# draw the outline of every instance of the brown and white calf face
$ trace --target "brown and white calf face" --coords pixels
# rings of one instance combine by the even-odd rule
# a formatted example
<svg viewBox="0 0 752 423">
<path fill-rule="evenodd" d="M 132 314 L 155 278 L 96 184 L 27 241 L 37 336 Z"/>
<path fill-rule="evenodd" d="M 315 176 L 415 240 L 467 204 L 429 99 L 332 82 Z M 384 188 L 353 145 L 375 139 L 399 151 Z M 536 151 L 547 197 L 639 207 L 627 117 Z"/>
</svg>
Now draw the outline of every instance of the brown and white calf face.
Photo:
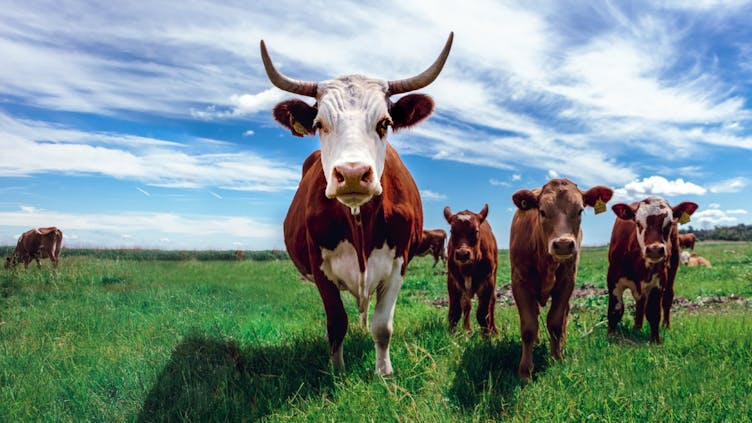
<svg viewBox="0 0 752 423">
<path fill-rule="evenodd" d="M 699 207 L 695 202 L 683 202 L 672 208 L 665 199 L 657 197 L 649 197 L 639 202 L 629 205 L 622 203 L 615 204 L 612 209 L 618 218 L 625 220 L 632 220 L 635 224 L 635 232 L 642 256 L 646 264 L 653 264 L 661 262 L 667 257 L 671 247 L 671 235 L 673 224 L 679 220 L 682 215 L 691 215 Z"/>
<path fill-rule="evenodd" d="M 480 229 L 481 225 L 485 220 L 488 214 L 488 206 L 486 203 L 479 213 L 475 213 L 468 210 L 453 214 L 449 206 L 444 207 L 444 215 L 451 228 L 450 245 L 451 256 L 448 260 L 453 260 L 459 267 L 475 261 L 481 256 L 480 243 Z"/>
<path fill-rule="evenodd" d="M 355 211 L 374 196 L 382 194 L 381 178 L 384 168 L 388 127 L 392 127 L 393 131 L 415 125 L 430 115 L 434 107 L 433 100 L 428 96 L 420 94 L 410 94 L 393 103 L 389 96 L 419 89 L 429 84 L 438 76 L 448 55 L 453 37 L 451 33 L 444 49 L 432 66 L 418 76 L 398 81 L 387 81 L 359 75 L 349 75 L 318 83 L 293 80 L 279 73 L 274 67 L 262 40 L 261 45 L 262 58 L 269 78 L 278 87 L 284 90 L 316 98 L 316 103 L 312 106 L 300 100 L 289 100 L 279 103 L 274 109 L 274 117 L 282 125 L 288 128 L 296 136 L 319 133 L 321 148 L 321 160 L 326 181 L 325 194 L 327 198 L 334 198 Z"/>
<path fill-rule="evenodd" d="M 529 190 L 519 190 L 513 196 L 513 201 L 520 210 L 538 209 L 538 221 L 540 229 L 547 247 L 548 254 L 558 261 L 566 260 L 579 253 L 580 245 L 580 228 L 582 214 L 586 206 L 594 207 L 599 200 L 603 205 L 611 199 L 613 192 L 609 187 L 597 186 L 582 192 L 573 181 L 565 179 L 552 179 L 541 188 L 533 191 Z"/>
</svg>

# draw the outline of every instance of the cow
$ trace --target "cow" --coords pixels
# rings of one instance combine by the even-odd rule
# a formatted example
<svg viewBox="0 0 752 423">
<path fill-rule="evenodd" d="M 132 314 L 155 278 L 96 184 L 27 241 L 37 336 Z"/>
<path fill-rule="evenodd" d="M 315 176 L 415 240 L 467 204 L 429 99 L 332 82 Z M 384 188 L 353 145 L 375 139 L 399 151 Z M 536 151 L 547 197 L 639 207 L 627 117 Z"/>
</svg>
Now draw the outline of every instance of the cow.
<svg viewBox="0 0 752 423">
<path fill-rule="evenodd" d="M 681 249 L 689 249 L 694 250 L 694 246 L 696 241 L 696 235 L 692 233 L 688 233 L 684 234 L 678 234 L 678 244 Z"/>
<path fill-rule="evenodd" d="M 447 257 L 445 247 L 447 233 L 442 229 L 434 229 L 432 230 L 422 230 L 422 237 L 419 245 L 416 249 L 415 254 L 417 256 L 424 256 L 430 253 L 434 259 L 433 268 L 438 262 L 440 258 L 445 266 Z"/>
<path fill-rule="evenodd" d="M 244 257 L 244 254 L 243 250 L 236 250 L 235 253 L 235 257 L 237 261 L 242 261 Z"/>
<path fill-rule="evenodd" d="M 680 255 L 681 259 L 681 263 L 690 267 L 703 267 L 712 268 L 712 265 L 709 260 L 705 258 L 694 253 L 690 253 L 686 251 L 682 251 Z"/>
<path fill-rule="evenodd" d="M 511 221 L 510 246 L 511 284 L 520 319 L 522 350 L 518 371 L 519 377 L 525 382 L 529 381 L 533 367 L 533 344 L 539 340 L 538 329 L 538 318 L 541 307 L 545 305 L 550 297 L 552 301 L 547 317 L 547 325 L 550 341 L 550 354 L 555 359 L 561 359 L 565 339 L 570 297 L 574 288 L 582 238 L 581 219 L 585 206 L 593 207 L 597 214 L 605 210 L 605 203 L 611 199 L 614 191 L 604 186 L 596 186 L 586 191 L 581 191 L 575 183 L 567 179 L 552 179 L 540 188 L 529 190 L 523 189 L 514 193 L 512 199 L 518 210 Z"/>
<path fill-rule="evenodd" d="M 339 291 L 348 291 L 356 298 L 361 325 L 367 328 L 367 316 L 371 295 L 377 297 L 370 327 L 376 355 L 375 372 L 382 375 L 393 374 L 389 351 L 396 300 L 404 279 L 406 268 L 421 240 L 423 220 L 422 203 L 415 181 L 386 137 L 389 126 L 393 131 L 413 126 L 426 118 L 433 112 L 434 102 L 428 95 L 411 93 L 393 102 L 390 96 L 414 91 L 429 85 L 439 74 L 449 54 L 453 38 L 451 33 L 442 51 L 430 67 L 416 76 L 401 80 L 389 81 L 358 75 L 348 75 L 321 82 L 300 81 L 285 76 L 275 68 L 262 39 L 260 46 L 264 67 L 271 82 L 280 89 L 316 99 L 313 107 L 302 100 L 286 100 L 274 106 L 273 117 L 295 136 L 319 134 L 321 148 L 304 160 L 302 177 L 283 224 L 285 244 L 291 259 L 303 277 L 314 282 L 324 304 L 330 360 L 335 371 L 344 371 L 343 340 L 349 324 Z"/>
<path fill-rule="evenodd" d="M 630 290 L 636 302 L 634 324 L 635 329 L 641 329 L 646 316 L 650 327 L 649 343 L 662 344 L 659 330 L 662 308 L 664 327 L 670 327 L 670 310 L 674 295 L 674 282 L 679 265 L 678 223 L 687 221 L 699 206 L 692 202 L 683 202 L 673 207 L 664 199 L 659 197 L 649 197 L 631 204 L 619 203 L 611 207 L 617 217 L 613 227 L 608 255 L 609 263 L 607 275 L 608 305 L 608 334 L 613 336 L 624 312 L 623 293 L 626 288 Z"/>
<path fill-rule="evenodd" d="M 46 228 L 37 228 L 26 231 L 20 236 L 15 249 L 11 255 L 6 258 L 5 265 L 6 269 L 13 267 L 19 262 L 23 262 L 25 270 L 28 266 L 32 260 L 36 260 L 39 269 L 41 267 L 40 258 L 49 258 L 52 262 L 55 270 L 58 266 L 63 236 L 62 231 L 55 227 L 48 227 Z"/>
<path fill-rule="evenodd" d="M 447 286 L 449 297 L 449 307 L 448 318 L 450 330 L 454 330 L 461 316 L 463 317 L 463 329 L 468 332 L 471 330 L 470 321 L 472 298 L 477 295 L 478 305 L 476 312 L 476 319 L 482 330 L 483 336 L 496 335 L 498 331 L 495 322 L 495 306 L 496 300 L 495 291 L 498 255 L 497 243 L 490 226 L 486 219 L 488 214 L 488 203 L 478 213 L 466 210 L 453 214 L 449 206 L 444 207 L 444 215 L 451 228 L 448 246 L 448 263 Z"/>
</svg>

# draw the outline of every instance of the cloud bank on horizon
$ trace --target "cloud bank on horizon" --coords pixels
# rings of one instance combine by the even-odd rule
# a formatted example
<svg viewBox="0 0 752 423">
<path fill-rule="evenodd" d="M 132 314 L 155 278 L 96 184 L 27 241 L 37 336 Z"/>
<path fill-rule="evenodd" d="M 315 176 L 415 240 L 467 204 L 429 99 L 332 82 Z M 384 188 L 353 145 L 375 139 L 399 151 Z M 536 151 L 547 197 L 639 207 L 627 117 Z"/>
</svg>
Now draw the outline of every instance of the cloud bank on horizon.
<svg viewBox="0 0 752 423">
<path fill-rule="evenodd" d="M 388 136 L 414 174 L 423 196 L 427 227 L 443 227 L 442 207 L 477 209 L 486 201 L 491 205 L 490 221 L 502 246 L 507 244 L 512 192 L 537 186 L 554 176 L 571 178 L 583 188 L 602 183 L 615 189 L 614 203 L 659 194 L 673 203 L 690 200 L 701 204 L 692 224 L 707 227 L 750 222 L 752 125 L 752 2 L 710 0 L 690 3 L 673 1 L 632 3 L 528 2 L 392 2 L 338 3 L 336 15 L 322 7 L 299 7 L 296 2 L 281 1 L 261 6 L 194 1 L 175 6 L 168 2 L 96 6 L 84 3 L 9 2 L 0 13 L 0 48 L 4 57 L 0 73 L 0 244 L 15 244 L 15 237 L 27 227 L 56 225 L 76 235 L 65 240 L 69 245 L 154 246 L 161 248 L 281 248 L 281 222 L 298 181 L 301 162 L 317 145 L 315 138 L 295 139 L 271 120 L 271 107 L 290 95 L 270 86 L 258 55 L 258 41 L 264 38 L 278 67 L 293 78 L 321 80 L 352 72 L 394 80 L 421 71 L 434 59 L 450 30 L 455 32 L 454 46 L 441 76 L 424 91 L 436 101 L 435 115 L 414 129 Z M 586 244 L 606 243 L 613 220 L 599 217 L 584 220 Z"/>
</svg>

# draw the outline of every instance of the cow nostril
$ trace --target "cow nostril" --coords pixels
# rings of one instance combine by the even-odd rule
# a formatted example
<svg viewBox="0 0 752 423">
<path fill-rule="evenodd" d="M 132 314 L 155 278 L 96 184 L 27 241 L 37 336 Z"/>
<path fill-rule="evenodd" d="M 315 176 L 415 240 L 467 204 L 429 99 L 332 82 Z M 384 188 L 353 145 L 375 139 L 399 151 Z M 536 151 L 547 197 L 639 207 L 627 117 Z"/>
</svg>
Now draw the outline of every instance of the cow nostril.
<svg viewBox="0 0 752 423">
<path fill-rule="evenodd" d="M 369 168 L 364 172 L 362 177 L 361 178 L 361 182 L 367 184 L 371 183 L 373 174 L 372 170 Z"/>
<path fill-rule="evenodd" d="M 344 175 L 339 169 L 335 169 L 335 176 L 337 180 L 338 183 L 344 183 L 345 179 L 345 177 Z"/>
</svg>

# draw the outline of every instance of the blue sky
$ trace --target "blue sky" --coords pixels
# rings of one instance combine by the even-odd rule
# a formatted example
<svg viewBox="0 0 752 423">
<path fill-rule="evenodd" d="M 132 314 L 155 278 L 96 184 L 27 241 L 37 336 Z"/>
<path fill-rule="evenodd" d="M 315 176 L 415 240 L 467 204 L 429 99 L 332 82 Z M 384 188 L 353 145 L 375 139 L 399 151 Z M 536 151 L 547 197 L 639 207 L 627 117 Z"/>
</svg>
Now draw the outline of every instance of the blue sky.
<svg viewBox="0 0 752 423">
<path fill-rule="evenodd" d="M 280 71 L 297 78 L 319 81 L 354 72 L 391 80 L 419 73 L 434 60 L 451 30 L 455 33 L 454 46 L 441 76 L 422 91 L 436 100 L 435 115 L 415 128 L 389 135 L 422 190 L 426 228 L 447 228 L 441 211 L 446 204 L 456 211 L 490 205 L 489 220 L 501 247 L 507 247 L 513 207 L 510 196 L 518 189 L 539 187 L 552 176 L 568 177 L 584 189 L 600 183 L 616 190 L 615 203 L 659 194 L 674 204 L 688 199 L 701 205 L 690 224 L 698 228 L 752 222 L 752 4 L 747 1 L 581 2 L 412 1 L 346 2 L 98 2 L 5 1 L 0 18 L 0 245 L 12 245 L 28 227 L 57 225 L 64 231 L 68 247 L 132 247 L 186 249 L 283 248 L 282 222 L 298 182 L 302 161 L 319 146 L 317 137 L 295 138 L 271 120 L 272 106 L 294 96 L 272 87 L 263 70 L 257 45 L 263 37 Z M 596 216 L 589 210 L 583 220 L 585 245 L 606 244 L 614 218 L 611 212 Z"/>
</svg>

